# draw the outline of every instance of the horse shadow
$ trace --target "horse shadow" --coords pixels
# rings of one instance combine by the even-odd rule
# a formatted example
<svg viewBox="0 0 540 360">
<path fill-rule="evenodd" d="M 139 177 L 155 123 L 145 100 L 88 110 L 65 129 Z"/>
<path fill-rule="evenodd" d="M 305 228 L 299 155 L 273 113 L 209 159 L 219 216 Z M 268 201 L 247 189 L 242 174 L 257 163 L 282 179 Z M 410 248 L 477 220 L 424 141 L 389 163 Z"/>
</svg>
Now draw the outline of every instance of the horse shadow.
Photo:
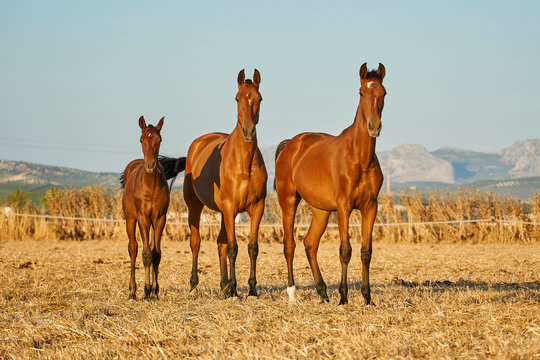
<svg viewBox="0 0 540 360">
<path fill-rule="evenodd" d="M 410 281 L 406 281 L 402 279 L 395 278 L 388 283 L 384 284 L 371 284 L 372 291 L 379 292 L 383 292 L 391 290 L 395 288 L 414 289 L 421 292 L 437 293 L 458 292 L 467 290 L 486 291 L 494 291 L 501 294 L 511 292 L 516 293 L 523 290 L 532 292 L 532 299 L 540 304 L 540 295 L 536 293 L 540 290 L 540 282 L 536 281 L 526 282 L 507 282 L 489 283 L 482 281 L 478 281 L 460 280 L 455 282 L 447 280 L 437 280 L 435 281 L 427 280 L 423 282 Z M 257 287 L 260 292 L 273 293 L 286 291 L 287 285 L 258 285 Z M 298 290 L 307 290 L 316 291 L 315 284 L 305 285 L 297 285 L 296 286 Z M 361 291 L 361 282 L 348 283 L 350 290 Z M 337 291 L 339 288 L 339 284 L 331 284 L 327 286 L 328 291 Z M 239 291 L 244 292 L 248 291 L 247 285 L 239 288 Z"/>
<path fill-rule="evenodd" d="M 188 180 L 192 182 L 194 191 L 195 191 L 198 197 L 202 188 L 204 191 L 204 199 L 200 199 L 204 205 L 212 209 L 217 209 L 217 205 L 215 203 L 214 187 L 221 188 L 220 179 L 220 175 L 219 177 L 222 162 L 221 149 L 223 143 L 215 146 L 211 154 L 206 161 L 203 166 L 200 173 L 197 177 L 193 177 L 192 173 L 185 175 Z"/>
</svg>

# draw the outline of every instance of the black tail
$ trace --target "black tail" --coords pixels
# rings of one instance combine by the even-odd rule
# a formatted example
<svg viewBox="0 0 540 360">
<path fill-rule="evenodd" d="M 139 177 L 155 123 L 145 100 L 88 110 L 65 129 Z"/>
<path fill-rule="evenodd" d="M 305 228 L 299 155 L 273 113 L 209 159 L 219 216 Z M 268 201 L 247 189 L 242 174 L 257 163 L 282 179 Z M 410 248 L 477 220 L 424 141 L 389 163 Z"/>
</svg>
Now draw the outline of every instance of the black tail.
<svg viewBox="0 0 540 360">
<path fill-rule="evenodd" d="M 275 156 L 275 160 L 277 160 L 278 156 L 285 146 L 291 139 L 288 139 L 281 141 L 278 145 L 276 149 Z"/>
<path fill-rule="evenodd" d="M 123 172 L 122 173 L 119 179 L 120 181 L 121 187 L 123 190 L 125 185 L 124 181 L 125 171 Z"/>
<path fill-rule="evenodd" d="M 278 157 L 281 152 L 285 146 L 291 139 L 287 139 L 282 141 L 278 144 L 278 145 L 276 149 L 275 155 L 275 159 L 276 161 Z M 274 190 L 276 190 L 276 186 L 275 177 L 274 180 L 274 185 L 273 183 Z"/>
<path fill-rule="evenodd" d="M 158 159 L 165 171 L 165 176 L 167 180 L 175 177 L 181 172 L 185 170 L 186 162 L 186 157 L 174 158 L 165 157 L 160 155 Z"/>
</svg>

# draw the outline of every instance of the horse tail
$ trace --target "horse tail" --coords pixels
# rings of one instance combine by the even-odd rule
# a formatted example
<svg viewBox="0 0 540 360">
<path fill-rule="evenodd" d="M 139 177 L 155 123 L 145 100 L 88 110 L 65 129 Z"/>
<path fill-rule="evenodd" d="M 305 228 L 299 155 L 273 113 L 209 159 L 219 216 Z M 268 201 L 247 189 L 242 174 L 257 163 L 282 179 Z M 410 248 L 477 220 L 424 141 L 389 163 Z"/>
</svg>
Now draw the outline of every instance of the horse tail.
<svg viewBox="0 0 540 360">
<path fill-rule="evenodd" d="M 125 171 L 123 172 L 122 173 L 119 179 L 120 181 L 121 188 L 124 189 L 125 184 L 124 180 L 125 182 Z"/>
<path fill-rule="evenodd" d="M 291 139 L 287 139 L 282 141 L 278 144 L 278 145 L 276 149 L 275 155 L 275 159 L 276 161 L 278 157 L 281 152 L 285 146 Z"/>
<path fill-rule="evenodd" d="M 281 152 L 285 146 L 291 139 L 287 139 L 282 141 L 278 144 L 278 145 L 276 149 L 275 155 L 275 159 L 276 161 L 278 157 Z M 274 182 L 273 187 L 275 191 L 276 189 L 276 181 L 274 177 Z"/>
<path fill-rule="evenodd" d="M 174 158 L 166 157 L 160 155 L 158 159 L 159 163 L 163 166 L 165 172 L 164 174 L 167 180 L 175 177 L 181 172 L 185 170 L 186 164 L 186 157 Z"/>
</svg>

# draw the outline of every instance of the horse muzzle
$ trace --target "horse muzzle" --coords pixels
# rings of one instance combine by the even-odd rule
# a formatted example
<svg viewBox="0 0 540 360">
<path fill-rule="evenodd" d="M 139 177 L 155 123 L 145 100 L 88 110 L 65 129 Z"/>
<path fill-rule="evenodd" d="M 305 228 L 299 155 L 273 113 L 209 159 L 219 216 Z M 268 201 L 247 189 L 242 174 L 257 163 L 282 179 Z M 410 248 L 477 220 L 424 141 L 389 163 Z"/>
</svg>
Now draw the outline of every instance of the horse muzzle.
<svg viewBox="0 0 540 360">
<path fill-rule="evenodd" d="M 256 129 L 254 125 L 251 129 L 247 129 L 243 127 L 242 128 L 242 136 L 245 142 L 253 142 L 256 138 Z"/>
<path fill-rule="evenodd" d="M 374 122 L 370 122 L 372 121 L 368 122 L 368 135 L 374 138 L 377 138 L 380 134 L 382 126 L 382 122 L 378 122 L 378 125 L 374 125 Z"/>
<path fill-rule="evenodd" d="M 146 162 L 144 163 L 144 167 L 147 173 L 153 173 L 157 167 L 157 161 L 156 163 L 155 161 L 150 164 Z"/>
</svg>

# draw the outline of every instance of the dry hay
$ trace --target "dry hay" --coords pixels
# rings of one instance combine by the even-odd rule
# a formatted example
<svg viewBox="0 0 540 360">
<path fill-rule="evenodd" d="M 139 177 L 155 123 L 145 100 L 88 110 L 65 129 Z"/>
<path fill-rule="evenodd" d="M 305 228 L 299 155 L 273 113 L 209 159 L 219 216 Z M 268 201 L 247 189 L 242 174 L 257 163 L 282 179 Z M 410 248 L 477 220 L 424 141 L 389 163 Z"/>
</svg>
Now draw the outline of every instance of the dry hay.
<svg viewBox="0 0 540 360">
<path fill-rule="evenodd" d="M 350 279 L 349 305 L 338 307 L 339 260 L 337 243 L 321 243 L 319 258 L 323 274 L 329 287 L 330 304 L 321 304 L 315 290 L 302 245 L 296 251 L 295 266 L 299 305 L 289 305 L 285 294 L 286 270 L 281 244 L 261 243 L 258 265 L 259 299 L 246 298 L 249 261 L 245 242 L 240 244 L 237 269 L 240 299 L 222 299 L 220 295 L 216 245 L 212 242 L 203 242 L 200 257 L 200 283 L 198 292 L 194 297 L 187 292 L 191 258 L 188 242 L 165 242 L 160 276 L 161 301 L 128 301 L 129 262 L 126 242 L 96 241 L 76 242 L 28 241 L 0 243 L 0 358 L 110 359 L 123 358 L 405 358 L 540 358 L 540 246 L 512 244 L 469 245 L 375 244 L 371 276 L 374 307 L 364 307 L 360 289 L 360 260 L 358 244 L 353 245 L 353 256 L 349 269 Z M 143 271 L 139 252 L 137 273 L 138 297 L 142 297 Z"/>
</svg>

